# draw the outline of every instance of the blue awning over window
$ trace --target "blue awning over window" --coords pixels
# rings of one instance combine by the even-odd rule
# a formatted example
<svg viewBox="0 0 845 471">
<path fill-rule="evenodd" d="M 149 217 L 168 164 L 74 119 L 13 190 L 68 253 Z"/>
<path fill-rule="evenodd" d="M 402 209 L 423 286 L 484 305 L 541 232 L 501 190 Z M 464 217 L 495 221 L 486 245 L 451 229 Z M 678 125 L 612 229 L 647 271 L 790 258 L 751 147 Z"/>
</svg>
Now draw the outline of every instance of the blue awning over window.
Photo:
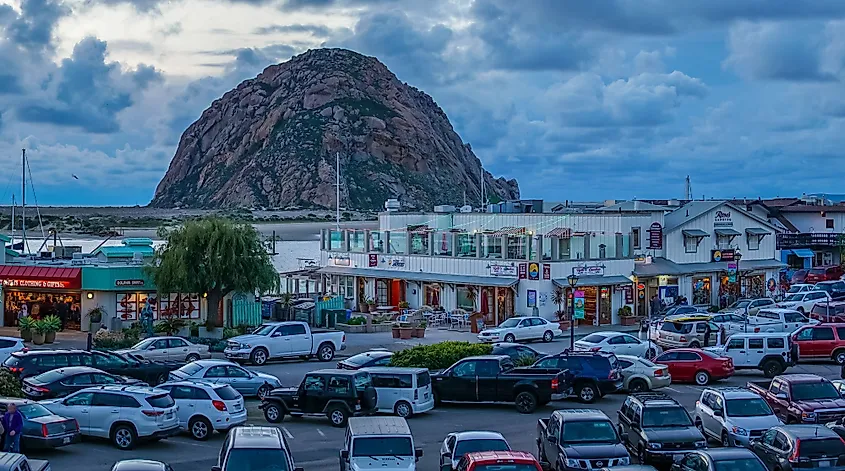
<svg viewBox="0 0 845 471">
<path fill-rule="evenodd" d="M 801 258 L 813 258 L 815 254 L 814 253 L 811 249 L 792 249 L 791 252 L 797 256 Z"/>
</svg>

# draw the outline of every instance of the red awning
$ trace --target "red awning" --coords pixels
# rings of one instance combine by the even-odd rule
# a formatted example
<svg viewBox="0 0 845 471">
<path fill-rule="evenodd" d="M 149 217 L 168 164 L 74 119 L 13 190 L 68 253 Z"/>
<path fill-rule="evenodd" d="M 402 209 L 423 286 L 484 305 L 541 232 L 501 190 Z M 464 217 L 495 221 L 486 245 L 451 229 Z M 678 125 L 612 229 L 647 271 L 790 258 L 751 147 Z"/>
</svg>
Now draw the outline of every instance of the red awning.
<svg viewBox="0 0 845 471">
<path fill-rule="evenodd" d="M 81 269 L 77 268 L 42 266 L 0 265 L 0 281 L 5 286 L 13 287 L 30 288 L 71 289 L 81 289 Z"/>
</svg>

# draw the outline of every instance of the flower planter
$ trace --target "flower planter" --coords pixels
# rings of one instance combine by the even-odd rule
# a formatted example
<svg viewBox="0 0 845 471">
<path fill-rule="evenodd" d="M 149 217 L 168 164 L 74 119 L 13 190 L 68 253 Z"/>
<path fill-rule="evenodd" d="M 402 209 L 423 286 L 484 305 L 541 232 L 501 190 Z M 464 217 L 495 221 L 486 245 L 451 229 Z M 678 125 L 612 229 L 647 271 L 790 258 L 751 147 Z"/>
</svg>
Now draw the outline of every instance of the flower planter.
<svg viewBox="0 0 845 471">
<path fill-rule="evenodd" d="M 365 313 L 369 313 L 370 311 L 370 305 L 366 303 L 359 303 L 359 308 L 360 312 Z"/>
<path fill-rule="evenodd" d="M 45 342 L 45 333 L 32 332 L 32 343 L 36 345 L 43 345 Z"/>
<path fill-rule="evenodd" d="M 56 333 L 55 331 L 45 332 L 45 343 L 50 344 L 55 343 Z"/>
<path fill-rule="evenodd" d="M 400 333 L 400 328 L 398 327 L 392 327 L 392 337 L 395 338 L 400 338 L 401 334 Z"/>
<path fill-rule="evenodd" d="M 564 331 L 570 329 L 571 325 L 571 321 L 558 321 L 559 325 L 559 328 Z"/>
<path fill-rule="evenodd" d="M 405 340 L 411 339 L 412 337 L 413 332 L 414 328 L 400 328 L 399 331 L 400 337 L 398 338 Z"/>
<path fill-rule="evenodd" d="M 420 338 L 424 338 L 425 336 L 425 328 L 423 328 L 417 327 L 419 328 L 414 328 L 414 330 L 413 337 Z"/>
<path fill-rule="evenodd" d="M 628 317 L 622 317 L 621 320 L 621 325 L 626 326 L 632 326 L 637 324 L 638 322 L 636 317 L 626 316 Z"/>
<path fill-rule="evenodd" d="M 32 340 L 32 331 L 28 329 L 20 331 L 21 335 L 21 339 L 22 338 L 24 342 L 31 342 Z"/>
</svg>

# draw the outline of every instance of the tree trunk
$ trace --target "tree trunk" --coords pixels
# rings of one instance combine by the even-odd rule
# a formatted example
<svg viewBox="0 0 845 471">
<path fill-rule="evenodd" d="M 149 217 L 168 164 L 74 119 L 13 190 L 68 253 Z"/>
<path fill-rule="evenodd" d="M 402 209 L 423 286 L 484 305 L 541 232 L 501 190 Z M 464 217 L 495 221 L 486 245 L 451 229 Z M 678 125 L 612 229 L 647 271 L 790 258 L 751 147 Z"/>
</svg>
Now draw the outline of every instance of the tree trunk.
<svg viewBox="0 0 845 471">
<path fill-rule="evenodd" d="M 209 291 L 208 292 L 207 302 L 208 308 L 208 319 L 212 320 L 217 327 L 224 327 L 224 321 L 223 296 L 219 289 L 214 289 Z"/>
</svg>

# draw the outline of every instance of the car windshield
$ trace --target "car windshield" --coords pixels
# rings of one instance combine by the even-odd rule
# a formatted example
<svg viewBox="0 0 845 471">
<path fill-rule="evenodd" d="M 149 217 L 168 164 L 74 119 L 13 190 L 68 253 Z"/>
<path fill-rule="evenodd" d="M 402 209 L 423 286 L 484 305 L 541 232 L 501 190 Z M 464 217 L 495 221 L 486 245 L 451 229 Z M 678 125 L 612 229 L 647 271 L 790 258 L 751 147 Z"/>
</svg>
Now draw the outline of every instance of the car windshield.
<svg viewBox="0 0 845 471">
<path fill-rule="evenodd" d="M 732 459 L 715 461 L 714 464 L 715 471 L 766 471 L 766 469 L 757 458 L 742 458 L 738 459 Z"/>
<path fill-rule="evenodd" d="M 606 339 L 607 337 L 603 335 L 599 334 L 592 334 L 587 336 L 580 340 L 583 342 L 594 344 L 600 343 Z"/>
<path fill-rule="evenodd" d="M 809 274 L 818 275 L 824 275 L 826 272 L 826 270 L 822 268 L 814 268 L 808 271 Z"/>
<path fill-rule="evenodd" d="M 804 294 L 798 293 L 797 294 L 793 294 L 785 298 L 785 301 L 802 301 L 804 297 Z"/>
<path fill-rule="evenodd" d="M 682 334 L 690 333 L 692 330 L 693 324 L 689 323 L 664 322 L 660 329 L 663 331 L 675 333 L 684 333 Z"/>
<path fill-rule="evenodd" d="M 273 332 L 276 327 L 277 326 L 269 325 L 263 325 L 259 327 L 254 331 L 253 330 L 253 334 L 256 335 L 266 336 Z"/>
<path fill-rule="evenodd" d="M 65 378 L 66 375 L 64 371 L 60 369 L 56 369 L 38 375 L 28 380 L 28 382 L 35 384 L 49 384 L 62 379 Z"/>
<path fill-rule="evenodd" d="M 618 439 L 612 423 L 605 420 L 597 421 L 581 421 L 565 422 L 563 425 L 563 442 L 568 444 L 583 443 L 617 443 Z"/>
<path fill-rule="evenodd" d="M 498 327 L 504 328 L 508 328 L 515 327 L 519 324 L 520 320 L 521 319 L 512 318 L 504 321 L 505 322 L 500 323 Z"/>
<path fill-rule="evenodd" d="M 369 456 L 402 456 L 407 457 L 414 456 L 414 451 L 412 445 L 411 437 L 362 437 L 354 439 L 352 446 L 352 457 Z"/>
<path fill-rule="evenodd" d="M 203 367 L 195 363 L 189 363 L 179 368 L 177 371 L 186 375 L 191 376 L 200 371 Z"/>
<path fill-rule="evenodd" d="M 464 440 L 457 443 L 455 451 L 455 457 L 459 458 L 469 453 L 487 451 L 510 451 L 510 448 L 504 440 L 500 439 L 479 439 L 475 440 Z"/>
<path fill-rule="evenodd" d="M 824 455 L 833 457 L 837 457 L 845 453 L 845 445 L 839 438 L 820 438 L 818 439 L 801 439 L 800 442 L 799 449 L 800 457 L 818 457 L 818 455 Z"/>
<path fill-rule="evenodd" d="M 363 365 L 370 361 L 381 357 L 381 355 L 374 356 L 371 354 L 365 353 L 352 356 L 343 361 L 345 363 L 358 366 Z"/>
<path fill-rule="evenodd" d="M 507 464 L 486 464 L 478 465 L 473 468 L 476 471 L 536 471 L 538 468 L 533 464 L 521 464 L 509 463 Z"/>
<path fill-rule="evenodd" d="M 284 450 L 278 449 L 261 449 L 235 448 L 230 451 L 226 464 L 225 471 L 290 471 L 288 465 L 288 459 Z"/>
<path fill-rule="evenodd" d="M 131 363 L 137 363 L 137 361 L 132 358 L 128 358 L 127 356 L 113 352 L 101 352 L 112 358 L 111 360 L 122 364 L 119 366 L 124 366 Z"/>
<path fill-rule="evenodd" d="M 692 425 L 689 416 L 682 407 L 662 407 L 660 408 L 645 408 L 642 419 L 644 427 L 687 427 Z"/>
<path fill-rule="evenodd" d="M 27 419 L 33 419 L 52 415 L 54 414 L 40 404 L 23 404 L 17 406 L 17 410 Z"/>
<path fill-rule="evenodd" d="M 139 342 L 132 346 L 132 349 L 138 350 L 147 348 L 150 344 L 157 340 L 154 336 L 150 338 L 146 339 Z"/>
<path fill-rule="evenodd" d="M 228 385 L 214 388 L 214 392 L 224 401 L 233 400 L 241 398 L 241 394 L 236 390 Z"/>
<path fill-rule="evenodd" d="M 727 309 L 741 309 L 745 308 L 750 304 L 750 300 L 740 300 L 730 305 Z"/>
<path fill-rule="evenodd" d="M 797 286 L 797 285 L 795 286 L 791 286 L 787 292 L 788 293 L 797 293 L 801 291 L 803 287 L 801 286 Z"/>
<path fill-rule="evenodd" d="M 836 399 L 841 396 L 835 386 L 831 383 L 826 381 L 821 382 L 816 382 L 794 383 L 791 385 L 792 395 L 792 399 L 798 401 L 805 401 L 825 399 Z"/>
<path fill-rule="evenodd" d="M 726 402 L 726 412 L 729 417 L 743 417 L 766 416 L 772 415 L 773 413 L 767 403 L 761 398 L 745 398 L 743 399 L 728 399 Z"/>
</svg>

